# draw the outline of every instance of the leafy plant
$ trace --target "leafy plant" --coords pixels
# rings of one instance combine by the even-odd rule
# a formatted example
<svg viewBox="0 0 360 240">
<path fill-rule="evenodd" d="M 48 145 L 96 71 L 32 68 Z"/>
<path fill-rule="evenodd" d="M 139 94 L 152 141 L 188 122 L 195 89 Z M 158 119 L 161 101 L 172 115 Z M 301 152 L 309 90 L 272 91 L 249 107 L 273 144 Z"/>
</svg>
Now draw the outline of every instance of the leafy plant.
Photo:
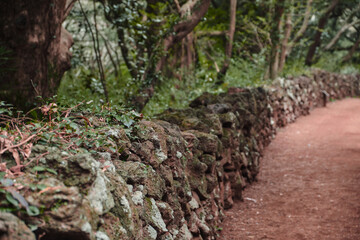
<svg viewBox="0 0 360 240">
<path fill-rule="evenodd" d="M 23 213 L 25 208 L 25 213 L 30 216 L 35 216 L 39 215 L 40 211 L 39 210 L 36 206 L 32 206 L 28 204 L 28 203 L 22 195 L 15 189 L 13 180 L 6 178 L 4 178 L 4 174 L 2 173 L 0 177 L 0 196 L 1 202 L 0 211 L 11 212 L 18 211 L 22 211 Z"/>
<path fill-rule="evenodd" d="M 11 104 L 8 104 L 3 101 L 0 101 L 0 114 L 12 116 L 13 114 L 13 108 Z"/>
</svg>

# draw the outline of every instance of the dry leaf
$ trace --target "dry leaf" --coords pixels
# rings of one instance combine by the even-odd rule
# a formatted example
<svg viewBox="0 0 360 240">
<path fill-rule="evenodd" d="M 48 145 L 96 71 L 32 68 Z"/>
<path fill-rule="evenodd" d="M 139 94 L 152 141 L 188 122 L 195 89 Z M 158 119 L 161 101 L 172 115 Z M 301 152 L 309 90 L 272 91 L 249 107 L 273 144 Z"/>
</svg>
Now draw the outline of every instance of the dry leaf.
<svg viewBox="0 0 360 240">
<path fill-rule="evenodd" d="M 2 163 L 0 163 L 0 172 L 5 172 L 7 169 L 6 164 L 8 163 L 4 162 Z"/>
<path fill-rule="evenodd" d="M 25 146 L 21 149 L 19 149 L 21 154 L 23 155 L 24 159 L 28 159 L 31 153 L 31 150 L 33 145 L 34 144 L 31 143 L 24 145 Z"/>
<path fill-rule="evenodd" d="M 47 115 L 50 110 L 50 105 L 45 105 L 41 107 L 41 110 L 42 114 Z"/>
<path fill-rule="evenodd" d="M 9 149 L 8 151 L 12 153 L 13 157 L 14 158 L 17 165 L 17 166 L 21 165 L 20 156 L 19 152 L 15 149 Z"/>
<path fill-rule="evenodd" d="M 57 112 L 57 107 L 56 109 L 57 105 L 54 103 L 50 103 L 49 105 L 45 105 L 40 108 L 42 113 L 45 115 L 46 115 Z"/>
</svg>

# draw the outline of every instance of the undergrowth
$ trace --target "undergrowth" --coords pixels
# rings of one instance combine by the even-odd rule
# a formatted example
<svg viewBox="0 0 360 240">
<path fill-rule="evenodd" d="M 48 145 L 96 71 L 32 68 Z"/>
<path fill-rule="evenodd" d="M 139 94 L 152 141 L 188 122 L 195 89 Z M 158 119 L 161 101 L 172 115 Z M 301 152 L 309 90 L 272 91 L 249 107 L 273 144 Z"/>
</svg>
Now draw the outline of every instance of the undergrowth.
<svg viewBox="0 0 360 240">
<path fill-rule="evenodd" d="M 271 84 L 271 80 L 266 79 L 266 75 L 267 64 L 266 57 L 262 54 L 254 54 L 253 56 L 245 58 L 233 58 L 224 80 L 223 84 L 219 86 L 215 84 L 216 80 L 217 74 L 212 62 L 206 62 L 204 59 L 201 66 L 194 70 L 189 70 L 177 74 L 182 79 L 176 78 L 167 78 L 161 80 L 155 90 L 155 94 L 143 110 L 143 115 L 150 116 L 160 113 L 168 108 L 186 108 L 191 101 L 205 92 L 209 92 L 215 94 L 226 91 L 230 87 L 255 87 L 267 84 Z M 95 76 L 96 69 L 91 70 L 83 66 L 80 66 L 68 72 L 63 79 L 58 94 L 58 102 L 63 105 L 73 105 L 78 102 L 91 100 L 96 104 L 103 104 L 104 100 L 103 91 L 99 80 Z M 288 59 L 283 71 L 279 76 L 286 78 L 292 76 L 306 75 L 310 76 L 313 68 L 323 69 L 332 72 L 336 72 L 344 74 L 360 73 L 360 65 L 352 63 L 342 63 L 341 60 L 345 53 L 339 53 L 336 55 L 330 53 L 326 53 L 311 67 L 305 66 L 303 56 L 293 56 Z M 121 66 L 123 75 L 116 77 L 112 74 L 108 73 L 107 82 L 109 92 L 109 96 L 111 105 L 119 107 L 124 106 L 127 101 L 137 90 L 140 84 L 132 80 L 125 66 Z M 221 62 L 220 57 L 217 62 Z"/>
<path fill-rule="evenodd" d="M 40 178 L 47 177 L 42 173 L 57 174 L 56 170 L 43 166 L 38 165 L 40 159 L 50 153 L 46 152 L 37 156 L 31 155 L 33 145 L 38 144 L 58 148 L 66 152 L 70 155 L 75 155 L 80 152 L 87 151 L 94 154 L 101 152 L 106 152 L 120 156 L 123 150 L 119 145 L 115 144 L 112 138 L 109 134 L 109 126 L 114 125 L 119 126 L 127 137 L 134 140 L 135 136 L 134 132 L 139 130 L 137 122 L 143 118 L 143 115 L 134 111 L 121 109 L 107 105 L 99 105 L 84 101 L 71 107 L 64 107 L 53 102 L 34 109 L 25 114 L 18 112 L 9 105 L 0 101 L 0 211 L 25 213 L 30 216 L 40 215 L 43 210 L 34 206 L 30 206 L 23 196 L 18 191 L 26 189 L 40 194 L 48 190 L 46 186 L 36 185 L 29 185 L 15 181 L 18 177 L 23 175 L 25 171 L 30 171 Z"/>
</svg>

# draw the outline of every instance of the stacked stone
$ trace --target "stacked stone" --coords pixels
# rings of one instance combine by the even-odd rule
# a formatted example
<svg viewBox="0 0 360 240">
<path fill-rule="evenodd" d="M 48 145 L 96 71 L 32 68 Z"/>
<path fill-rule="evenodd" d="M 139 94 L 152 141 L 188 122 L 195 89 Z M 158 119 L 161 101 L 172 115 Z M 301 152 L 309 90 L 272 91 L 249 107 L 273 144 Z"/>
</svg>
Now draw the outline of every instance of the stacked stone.
<svg viewBox="0 0 360 240">
<path fill-rule="evenodd" d="M 267 146 L 275 135 L 277 129 L 293 121 L 299 116 L 308 114 L 312 108 L 322 106 L 331 99 L 338 99 L 350 96 L 360 96 L 360 76 L 340 75 L 316 70 L 312 77 L 303 76 L 292 79 L 279 79 L 271 86 L 250 89 L 232 88 L 227 92 L 217 96 L 206 93 L 193 101 L 188 109 L 176 110 L 169 109 L 152 121 L 140 121 L 136 135 L 130 140 L 126 135 L 124 130 L 117 126 L 110 126 L 103 129 L 111 145 L 121 150 L 121 154 L 99 153 L 91 153 L 85 149 L 80 149 L 76 155 L 72 155 L 55 147 L 36 145 L 32 148 L 32 158 L 40 157 L 39 166 L 56 169 L 58 176 L 48 173 L 45 179 L 37 179 L 30 170 L 18 179 L 24 184 L 45 185 L 48 189 L 42 193 L 35 193 L 19 190 L 29 204 L 45 209 L 41 216 L 29 218 L 24 215 L 18 215 L 30 225 L 38 225 L 37 235 L 45 234 L 42 239 L 145 239 L 169 240 L 174 239 L 216 239 L 217 229 L 223 218 L 223 210 L 232 207 L 234 199 L 241 199 L 243 189 L 256 178 L 263 149 Z M 14 215 L 0 213 L 0 230 L 8 235 L 9 239 L 36 239 L 30 230 Z M 10 226 L 21 226 L 23 234 Z"/>
<path fill-rule="evenodd" d="M 337 99 L 354 96 L 359 96 L 359 75 L 343 75 L 331 73 L 319 70 L 315 70 L 312 77 L 302 76 L 295 78 L 284 79 L 280 78 L 275 81 L 272 86 L 266 88 L 269 93 L 269 103 L 272 110 L 272 123 L 274 128 L 283 126 L 296 120 L 299 116 L 309 114 L 309 111 L 315 107 L 326 106 L 326 102 Z"/>
<path fill-rule="evenodd" d="M 270 141 L 270 136 L 272 132 L 271 122 L 269 117 L 271 113 L 268 107 L 268 99 L 266 91 L 262 88 L 254 89 L 233 88 L 228 93 L 217 96 L 205 94 L 195 100 L 190 104 L 191 108 L 183 110 L 168 110 L 159 116 L 160 118 L 179 126 L 185 139 L 191 146 L 192 159 L 187 164 L 188 173 L 193 199 L 205 215 L 205 222 L 210 228 L 219 224 L 223 209 L 231 208 L 233 204 L 233 199 L 241 199 L 241 193 L 246 184 L 253 181 L 258 173 L 259 161 L 262 150 Z M 206 240 L 209 236 L 200 231 L 199 237 Z M 196 236 L 197 232 L 190 231 Z M 195 222 L 190 218 L 190 223 Z M 216 229 L 212 229 L 213 235 Z"/>
</svg>

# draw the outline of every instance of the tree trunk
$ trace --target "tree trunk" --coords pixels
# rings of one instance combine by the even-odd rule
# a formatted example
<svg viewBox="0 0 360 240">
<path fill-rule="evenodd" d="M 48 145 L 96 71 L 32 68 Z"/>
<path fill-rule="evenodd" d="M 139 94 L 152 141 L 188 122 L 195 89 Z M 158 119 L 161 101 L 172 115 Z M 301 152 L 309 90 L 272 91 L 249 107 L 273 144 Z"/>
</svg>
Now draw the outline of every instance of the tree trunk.
<svg viewBox="0 0 360 240">
<path fill-rule="evenodd" d="M 309 21 L 311 14 L 311 5 L 313 1 L 314 0 L 308 0 L 307 3 L 306 9 L 304 14 L 304 18 L 301 26 L 298 32 L 296 33 L 294 38 L 290 44 L 288 44 L 288 51 L 287 49 L 288 56 L 291 52 L 292 48 L 302 37 L 306 30 L 308 26 Z"/>
<path fill-rule="evenodd" d="M 195 12 L 190 15 L 187 19 L 179 23 L 174 26 L 174 34 L 169 35 L 164 41 L 164 51 L 165 53 L 163 57 L 161 58 L 156 67 L 156 71 L 160 71 L 162 68 L 167 56 L 167 51 L 176 43 L 180 41 L 190 33 L 196 27 L 207 12 L 210 5 L 211 0 L 202 0 L 200 5 Z"/>
<path fill-rule="evenodd" d="M 292 28 L 292 15 L 293 14 L 289 13 L 287 14 L 287 18 L 285 26 L 284 37 L 282 41 L 281 52 L 279 64 L 278 71 L 279 73 L 282 72 L 286 60 L 288 48 L 288 41 L 290 37 Z"/>
<path fill-rule="evenodd" d="M 352 57 L 355 52 L 358 48 L 360 44 L 360 33 L 359 36 L 357 40 L 353 46 L 351 48 L 348 53 L 343 59 L 342 61 L 345 62 L 349 61 Z"/>
<path fill-rule="evenodd" d="M 166 38 L 164 39 L 163 46 L 164 54 L 157 63 L 153 73 L 152 74 L 158 73 L 162 70 L 167 58 L 167 54 L 168 50 L 187 36 L 196 27 L 207 12 L 210 5 L 211 0 L 201 0 L 201 2 L 194 12 L 190 15 L 184 20 L 175 25 L 173 29 L 175 34 L 171 34 Z M 141 112 L 142 110 L 154 94 L 155 85 L 157 84 L 157 80 L 155 76 L 151 76 L 152 80 L 147 86 L 140 90 L 138 94 L 131 101 L 132 105 L 137 111 Z M 191 3 L 188 7 L 194 6 Z M 195 0 L 189 0 L 190 3 Z M 200 0 L 196 0 L 197 3 Z"/>
<path fill-rule="evenodd" d="M 9 56 L 11 60 L 6 63 L 5 67 L 11 70 L 2 75 L 0 81 L 0 99 L 11 103 L 22 109 L 29 109 L 34 107 L 35 97 L 40 95 L 44 98 L 53 96 L 56 92 L 63 74 L 66 70 L 70 68 L 70 60 L 71 56 L 69 49 L 73 42 L 71 35 L 62 27 L 62 23 L 72 7 L 73 1 L 59 0 L 55 1 L 41 0 L 24 1 L 16 0 L 14 1 L 4 0 L 0 2 L 0 44 L 11 52 Z"/>
<path fill-rule="evenodd" d="M 119 28 L 117 30 L 117 35 L 119 39 L 119 42 L 118 42 L 121 52 L 124 62 L 128 69 L 130 74 L 133 79 L 137 79 L 138 78 L 138 74 L 136 66 L 133 65 L 131 61 L 129 56 L 129 52 L 125 42 L 125 33 L 123 29 Z"/>
<path fill-rule="evenodd" d="M 313 58 L 316 52 L 316 49 L 320 46 L 321 42 L 321 36 L 324 28 L 330 15 L 330 14 L 338 3 L 339 3 L 339 0 L 333 0 L 327 9 L 325 13 L 320 19 L 318 25 L 317 31 L 314 37 L 314 41 L 313 42 L 309 48 L 306 58 L 305 63 L 307 66 L 311 66 L 313 62 Z"/>
<path fill-rule="evenodd" d="M 283 14 L 284 10 L 284 0 L 279 0 L 276 2 L 275 9 L 273 19 L 271 34 L 272 47 L 271 48 L 269 62 L 269 69 L 270 77 L 271 79 L 275 79 L 277 77 L 278 73 L 278 66 L 279 46 L 280 34 L 281 18 Z"/>
<path fill-rule="evenodd" d="M 225 58 L 224 63 L 221 69 L 218 73 L 217 77 L 218 79 L 217 84 L 222 84 L 223 82 L 223 78 L 225 75 L 229 67 L 232 53 L 233 41 L 236 25 L 236 10 L 237 0 L 230 0 L 230 23 L 228 32 L 227 37 L 228 38 L 226 43 L 225 54 Z"/>
</svg>

